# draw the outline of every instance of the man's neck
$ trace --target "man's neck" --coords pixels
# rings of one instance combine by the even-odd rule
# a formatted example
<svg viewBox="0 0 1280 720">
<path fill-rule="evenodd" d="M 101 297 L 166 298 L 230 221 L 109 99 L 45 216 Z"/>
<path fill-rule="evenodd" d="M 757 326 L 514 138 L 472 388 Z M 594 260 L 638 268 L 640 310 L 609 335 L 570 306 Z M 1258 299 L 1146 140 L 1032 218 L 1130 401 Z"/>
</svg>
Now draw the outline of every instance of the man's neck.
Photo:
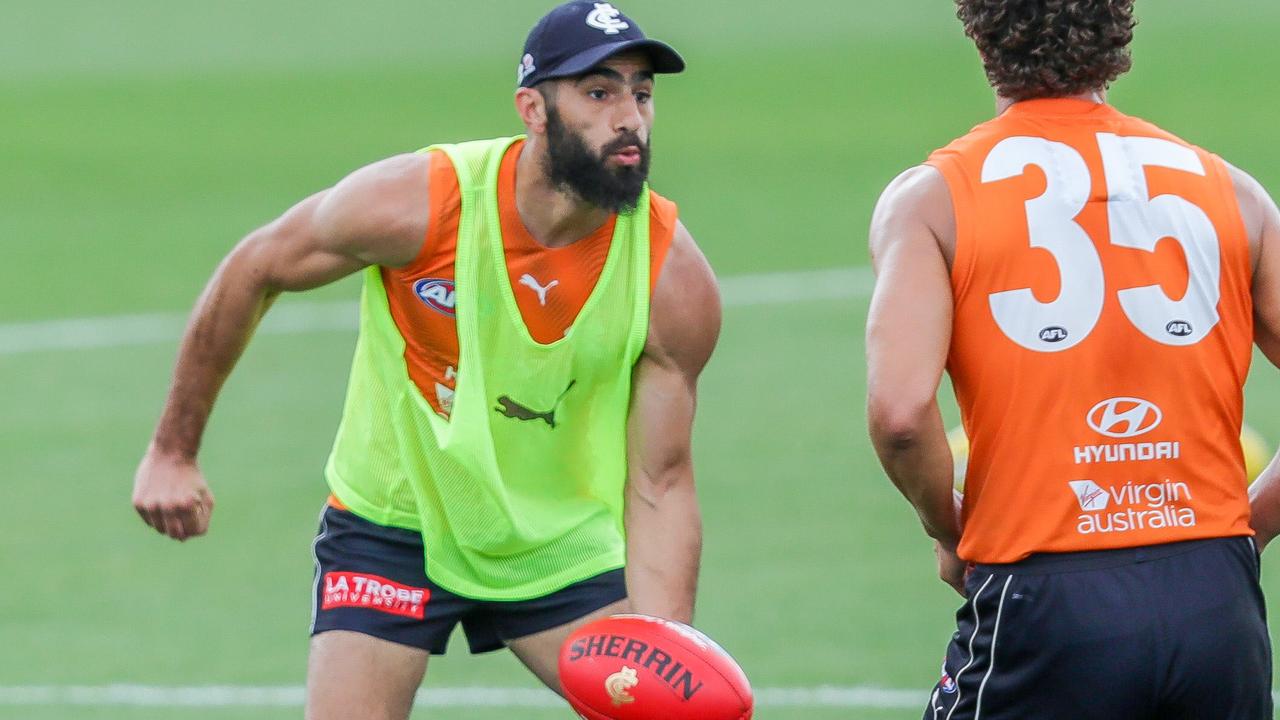
<svg viewBox="0 0 1280 720">
<path fill-rule="evenodd" d="M 1056 99 L 1077 100 L 1095 103 L 1102 104 L 1107 102 L 1107 92 L 1104 88 L 1100 90 L 1093 90 L 1074 95 L 1055 98 Z M 997 116 L 1002 114 L 1019 101 L 996 94 L 996 106 Z"/>
<path fill-rule="evenodd" d="M 543 156 L 546 151 L 532 136 L 521 149 L 516 168 L 516 206 L 521 220 L 534 239 L 545 247 L 562 247 L 588 236 L 607 222 L 611 212 L 585 202 L 571 192 L 554 187 L 545 173 Z"/>
</svg>

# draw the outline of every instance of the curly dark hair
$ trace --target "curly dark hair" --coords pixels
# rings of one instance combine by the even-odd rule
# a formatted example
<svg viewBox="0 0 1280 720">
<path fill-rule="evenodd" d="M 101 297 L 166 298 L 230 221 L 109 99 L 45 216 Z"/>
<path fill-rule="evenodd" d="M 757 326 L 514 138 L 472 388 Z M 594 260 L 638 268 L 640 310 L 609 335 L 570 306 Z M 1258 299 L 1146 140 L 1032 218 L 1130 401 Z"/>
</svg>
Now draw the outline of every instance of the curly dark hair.
<svg viewBox="0 0 1280 720">
<path fill-rule="evenodd" d="M 1132 62 L 1129 48 L 1136 22 L 1133 16 L 1134 0 L 956 0 L 958 17 L 964 25 L 965 33 L 977 44 L 990 83 L 1000 95 L 1015 100 L 1068 96 L 1103 88 L 1130 69 Z"/>
</svg>

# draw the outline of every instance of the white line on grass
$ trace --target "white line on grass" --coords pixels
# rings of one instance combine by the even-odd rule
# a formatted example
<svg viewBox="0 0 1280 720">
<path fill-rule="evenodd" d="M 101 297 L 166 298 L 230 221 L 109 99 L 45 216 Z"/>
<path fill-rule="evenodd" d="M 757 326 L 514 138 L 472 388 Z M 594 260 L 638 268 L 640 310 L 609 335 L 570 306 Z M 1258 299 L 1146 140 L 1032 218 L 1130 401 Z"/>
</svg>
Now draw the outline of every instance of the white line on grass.
<svg viewBox="0 0 1280 720">
<path fill-rule="evenodd" d="M 99 686 L 0 686 L 0 706 L 163 707 L 301 707 L 306 694 L 303 686 L 241 686 L 231 685 L 182 687 L 115 684 Z M 821 686 L 808 688 L 762 688 L 755 691 L 757 705 L 772 707 L 813 708 L 912 709 L 923 707 L 927 698 L 923 691 L 886 689 L 874 687 L 843 687 Z M 544 708 L 563 707 L 563 701 L 548 690 L 528 688 L 473 687 L 441 688 L 420 690 L 415 704 L 420 707 L 475 708 L 479 707 Z"/>
<path fill-rule="evenodd" d="M 153 313 L 0 324 L 0 356 L 46 351 L 125 347 L 174 342 L 181 334 L 188 318 L 185 313 Z M 869 267 L 848 267 L 823 270 L 742 275 L 723 278 L 720 284 L 724 303 L 728 308 L 807 301 L 848 299 L 868 296 L 874 282 Z M 357 327 L 358 313 L 355 302 L 283 302 L 271 310 L 258 330 L 258 334 L 283 335 L 332 331 L 349 331 Z"/>
<path fill-rule="evenodd" d="M 733 307 L 820 300 L 833 300 L 866 297 L 870 295 L 875 280 L 869 266 L 851 267 L 809 271 L 766 273 L 734 276 L 719 279 L 723 302 L 726 306 Z"/>
<path fill-rule="evenodd" d="M 0 706 L 161 707 L 171 708 L 264 707 L 302 707 L 305 697 L 304 686 L 156 686 L 116 684 L 99 686 L 0 686 Z M 762 688 L 755 691 L 757 706 L 791 708 L 895 709 L 916 709 L 924 706 L 927 696 L 924 691 L 867 687 L 818 686 L 805 688 Z M 419 707 L 454 708 L 501 707 L 506 708 L 563 708 L 563 701 L 547 690 L 528 688 L 472 687 L 440 688 L 420 690 L 414 704 Z M 1280 692 L 1273 692 L 1273 697 L 1280 702 Z"/>
</svg>

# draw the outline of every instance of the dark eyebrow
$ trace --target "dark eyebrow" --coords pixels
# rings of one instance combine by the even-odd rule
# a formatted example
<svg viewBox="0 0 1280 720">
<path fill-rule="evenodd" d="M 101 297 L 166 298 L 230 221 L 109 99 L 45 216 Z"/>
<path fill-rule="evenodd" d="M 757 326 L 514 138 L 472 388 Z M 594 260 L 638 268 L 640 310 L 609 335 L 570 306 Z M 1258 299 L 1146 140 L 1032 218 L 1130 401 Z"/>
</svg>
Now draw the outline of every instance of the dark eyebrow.
<svg viewBox="0 0 1280 720">
<path fill-rule="evenodd" d="M 580 84 L 594 77 L 598 76 L 613 81 L 621 83 L 626 83 L 626 79 L 621 73 L 608 67 L 600 66 L 591 69 L 577 79 L 576 83 Z M 635 72 L 632 76 L 631 83 L 636 84 L 646 81 L 652 81 L 655 76 L 654 72 L 647 70 Z"/>
<path fill-rule="evenodd" d="M 597 76 L 610 80 L 618 82 L 625 82 L 624 76 L 620 73 L 610 68 L 601 66 L 590 69 L 579 78 L 576 83 L 580 84 Z"/>
</svg>

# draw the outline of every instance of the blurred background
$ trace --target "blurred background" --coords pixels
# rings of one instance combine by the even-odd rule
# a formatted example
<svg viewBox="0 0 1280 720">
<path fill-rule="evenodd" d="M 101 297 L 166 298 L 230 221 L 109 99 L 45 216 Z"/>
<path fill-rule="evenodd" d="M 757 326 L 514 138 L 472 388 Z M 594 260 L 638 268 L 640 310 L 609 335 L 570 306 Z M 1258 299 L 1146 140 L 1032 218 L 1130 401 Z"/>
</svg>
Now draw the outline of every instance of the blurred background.
<svg viewBox="0 0 1280 720">
<path fill-rule="evenodd" d="M 551 3 L 297 0 L 5 0 L 0 10 L 0 411 L 0 718 L 299 718 L 312 580 L 310 545 L 325 490 L 321 471 L 338 419 L 354 338 L 355 282 L 283 299 L 223 393 L 201 459 L 219 503 L 210 536 L 179 546 L 143 526 L 129 505 L 132 474 L 158 414 L 185 314 L 218 261 L 243 234 L 364 163 L 429 144 L 519 132 L 511 97 L 524 34 Z M 673 200 L 724 282 L 727 307 L 722 341 L 704 382 L 695 443 L 707 538 L 697 624 L 735 654 L 762 693 L 758 718 L 916 718 L 938 671 L 960 599 L 936 579 L 930 543 L 880 470 L 865 435 L 863 334 L 870 284 L 865 232 L 877 194 L 895 174 L 992 115 L 993 101 L 976 56 L 946 0 L 811 0 L 807 2 L 636 0 L 618 6 L 686 56 L 689 72 L 658 81 L 653 185 Z M 1271 0 L 1142 0 L 1134 70 L 1114 87 L 1112 102 L 1222 155 L 1280 192 L 1280 104 L 1276 84 L 1280 5 Z M 431 664 L 423 718 L 568 718 L 571 712 L 526 692 L 536 682 L 506 654 L 473 658 L 459 642 Z M 1247 421 L 1273 442 L 1280 437 L 1280 375 L 1259 357 L 1248 390 Z M 1270 572 L 1264 580 L 1274 603 L 1280 589 Z M 944 387 L 949 425 L 957 417 Z"/>
</svg>

